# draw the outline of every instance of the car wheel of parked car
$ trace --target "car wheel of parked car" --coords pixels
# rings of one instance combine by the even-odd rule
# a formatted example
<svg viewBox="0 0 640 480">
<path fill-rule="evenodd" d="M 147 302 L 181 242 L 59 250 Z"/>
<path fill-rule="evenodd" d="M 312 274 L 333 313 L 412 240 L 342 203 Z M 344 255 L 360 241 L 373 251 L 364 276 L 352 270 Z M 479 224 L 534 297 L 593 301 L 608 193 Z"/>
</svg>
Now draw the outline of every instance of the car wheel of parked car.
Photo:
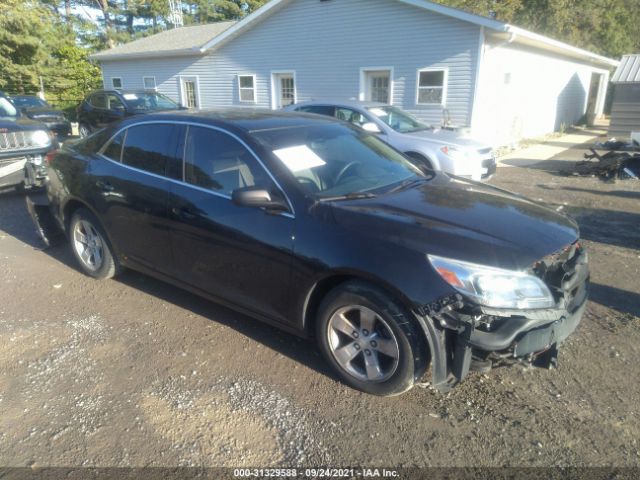
<svg viewBox="0 0 640 480">
<path fill-rule="evenodd" d="M 78 261 L 83 272 L 97 279 L 106 279 L 111 278 L 118 273 L 120 269 L 111 247 L 104 232 L 96 218 L 88 210 L 80 209 L 73 214 L 70 224 L 70 241 L 73 253 Z"/>
<path fill-rule="evenodd" d="M 420 363 L 426 361 L 427 357 L 420 352 L 420 344 L 416 324 L 395 301 L 382 290 L 361 281 L 350 281 L 331 291 L 320 305 L 316 326 L 318 343 L 323 354 L 345 382 L 355 388 L 371 394 L 386 396 L 397 395 L 408 390 L 413 386 L 416 367 L 422 371 Z"/>
<path fill-rule="evenodd" d="M 90 135 L 91 132 L 87 124 L 81 123 L 78 128 L 78 131 L 80 138 L 84 138 Z"/>
</svg>

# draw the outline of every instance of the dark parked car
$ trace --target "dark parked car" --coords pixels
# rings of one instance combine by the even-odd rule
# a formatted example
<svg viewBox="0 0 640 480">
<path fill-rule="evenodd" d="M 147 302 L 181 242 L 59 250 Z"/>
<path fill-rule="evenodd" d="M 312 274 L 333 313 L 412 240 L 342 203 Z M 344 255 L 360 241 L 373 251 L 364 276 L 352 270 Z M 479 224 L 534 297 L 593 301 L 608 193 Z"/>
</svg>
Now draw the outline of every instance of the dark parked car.
<svg viewBox="0 0 640 480">
<path fill-rule="evenodd" d="M 54 143 L 53 136 L 45 125 L 25 117 L 4 93 L 0 92 L 0 189 L 34 187 L 41 186 L 46 176 L 46 169 L 44 163 L 44 157 L 51 150 Z"/>
<path fill-rule="evenodd" d="M 77 117 L 79 125 L 79 135 L 84 138 L 91 133 L 112 123 L 134 115 L 153 113 L 169 110 L 177 110 L 182 107 L 167 97 L 152 90 L 100 90 L 90 94 L 82 101 L 77 110 Z"/>
<path fill-rule="evenodd" d="M 577 326 L 586 305 L 588 277 L 587 255 L 580 244 L 576 222 L 555 211 L 500 189 L 418 168 L 408 158 L 372 134 L 333 119 L 307 114 L 241 110 L 164 114 L 134 118 L 115 124 L 76 144 L 63 147 L 51 161 L 48 195 L 52 212 L 69 237 L 73 253 L 86 274 L 101 279 L 112 277 L 124 267 L 139 270 L 299 335 L 316 338 L 323 355 L 347 384 L 372 394 L 391 395 L 406 391 L 431 368 L 431 384 L 443 392 L 464 378 L 471 368 L 487 370 L 495 362 L 523 361 L 548 366 L 556 360 L 557 348 Z"/>
<path fill-rule="evenodd" d="M 15 95 L 10 98 L 15 105 L 27 117 L 45 124 L 49 130 L 53 132 L 59 137 L 65 137 L 71 134 L 71 127 L 70 123 L 65 117 L 62 111 L 54 108 L 45 101 L 36 96 L 24 95 Z"/>
</svg>

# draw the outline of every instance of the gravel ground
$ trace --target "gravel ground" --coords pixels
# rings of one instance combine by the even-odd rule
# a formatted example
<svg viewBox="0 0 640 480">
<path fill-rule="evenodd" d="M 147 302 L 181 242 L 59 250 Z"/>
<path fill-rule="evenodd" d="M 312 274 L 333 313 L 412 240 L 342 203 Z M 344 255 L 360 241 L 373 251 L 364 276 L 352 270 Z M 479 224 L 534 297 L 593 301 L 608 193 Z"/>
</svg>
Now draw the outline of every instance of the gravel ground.
<svg viewBox="0 0 640 480">
<path fill-rule="evenodd" d="M 362 394 L 339 383 L 325 366 L 313 345 L 136 272 L 126 272 L 116 280 L 97 282 L 77 272 L 67 245 L 44 250 L 29 221 L 22 195 L 0 194 L 0 466 L 258 466 L 295 465 L 440 466 L 640 466 L 639 367 L 640 332 L 640 182 L 603 183 L 596 179 L 559 176 L 555 171 L 568 165 L 560 160 L 524 168 L 500 168 L 491 183 L 559 207 L 578 218 L 591 257 L 593 293 L 583 322 L 561 351 L 559 369 L 549 371 L 524 367 L 498 368 L 486 374 L 473 374 L 447 396 L 419 387 L 400 397 L 385 399 Z M 580 156 L 582 151 L 566 151 L 561 160 Z"/>
</svg>

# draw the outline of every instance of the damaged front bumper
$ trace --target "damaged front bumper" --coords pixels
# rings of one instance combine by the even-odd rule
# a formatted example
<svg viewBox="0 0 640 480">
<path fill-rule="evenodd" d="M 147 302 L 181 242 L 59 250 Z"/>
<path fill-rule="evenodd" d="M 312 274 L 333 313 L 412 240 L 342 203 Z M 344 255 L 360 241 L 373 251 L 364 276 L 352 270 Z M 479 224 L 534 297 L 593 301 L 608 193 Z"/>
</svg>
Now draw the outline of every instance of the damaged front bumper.
<svg viewBox="0 0 640 480">
<path fill-rule="evenodd" d="M 445 298 L 419 309 L 417 318 L 427 337 L 431 353 L 432 386 L 441 392 L 447 391 L 465 378 L 471 370 L 488 371 L 493 365 L 523 362 L 546 368 L 557 365 L 558 348 L 577 327 L 586 309 L 589 280 L 589 272 L 586 252 L 577 243 L 561 258 L 553 257 L 554 267 L 545 269 L 545 276 L 556 295 L 557 307 L 550 309 L 526 310 L 508 310 L 488 308 L 471 303 L 458 294 Z"/>
</svg>

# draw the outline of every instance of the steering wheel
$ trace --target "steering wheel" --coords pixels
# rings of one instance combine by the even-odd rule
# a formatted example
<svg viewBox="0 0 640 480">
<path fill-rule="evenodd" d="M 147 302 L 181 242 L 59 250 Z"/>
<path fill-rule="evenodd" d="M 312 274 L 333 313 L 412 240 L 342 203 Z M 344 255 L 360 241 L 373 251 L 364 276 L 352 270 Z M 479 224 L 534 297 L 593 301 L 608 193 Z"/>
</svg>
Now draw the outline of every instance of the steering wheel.
<svg viewBox="0 0 640 480">
<path fill-rule="evenodd" d="M 353 167 L 359 165 L 359 161 L 352 161 L 347 163 L 344 167 L 342 167 L 338 173 L 335 178 L 334 185 L 340 184 L 341 181 L 347 172 Z"/>
<path fill-rule="evenodd" d="M 320 191 L 320 190 L 319 186 L 315 183 L 315 181 L 310 178 L 306 177 L 296 176 L 296 180 L 306 189 L 308 189 L 311 193 L 315 193 Z"/>
</svg>

